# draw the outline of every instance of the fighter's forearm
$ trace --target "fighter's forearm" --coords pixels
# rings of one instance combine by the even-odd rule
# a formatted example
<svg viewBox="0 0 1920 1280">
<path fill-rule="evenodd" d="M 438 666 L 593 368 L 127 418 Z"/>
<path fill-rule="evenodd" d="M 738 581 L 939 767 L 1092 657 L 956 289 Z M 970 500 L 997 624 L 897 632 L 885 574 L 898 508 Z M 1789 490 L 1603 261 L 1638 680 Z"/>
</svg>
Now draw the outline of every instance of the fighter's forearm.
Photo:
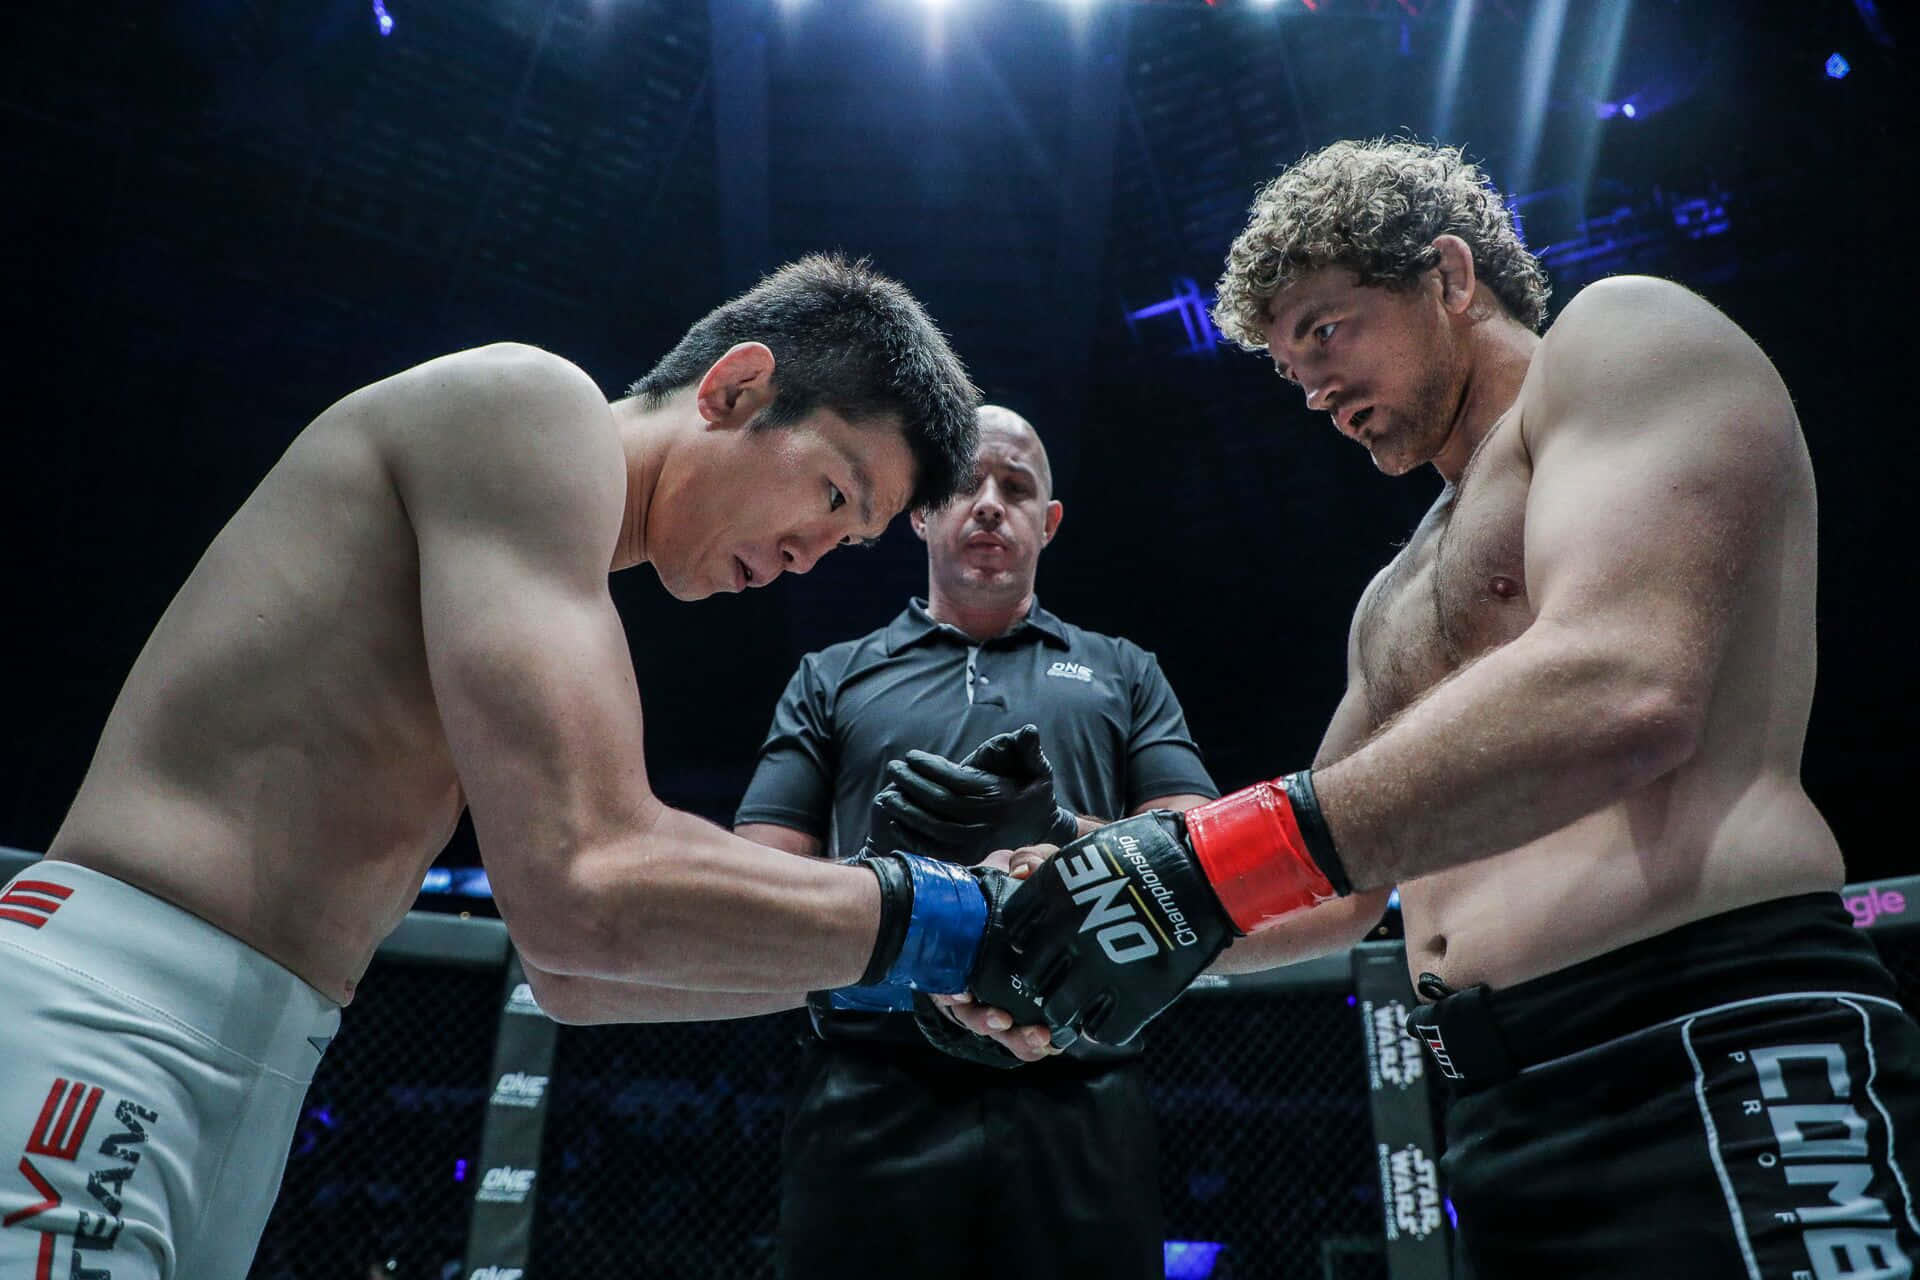
<svg viewBox="0 0 1920 1280">
<path fill-rule="evenodd" d="M 1361 891 L 1313 910 L 1292 914 L 1257 932 L 1238 938 L 1212 962 L 1206 972 L 1219 975 L 1257 972 L 1296 963 L 1346 949 L 1363 940 L 1385 912 L 1390 890 Z"/>
<path fill-rule="evenodd" d="M 541 1008 L 556 1021 L 571 1024 L 591 1024 L 715 1020 L 759 1016 L 803 1005 L 806 993 L 756 993 L 691 990 L 596 978 L 551 974 L 527 964 L 526 972 Z"/>
<path fill-rule="evenodd" d="M 789 855 L 740 838 L 692 815 L 662 807 L 642 831 L 579 855 L 564 876 L 565 884 L 502 906 L 516 941 L 530 961 L 547 972 L 684 990 L 756 993 L 833 988 L 858 981 L 872 955 L 880 917 L 880 886 L 867 869 Z"/>
<path fill-rule="evenodd" d="M 1383 887 L 1519 847 L 1642 788 L 1688 759 L 1696 742 L 1695 716 L 1625 653 L 1566 628 L 1537 626 L 1446 680 L 1357 750 L 1313 774 L 1314 787 L 1343 865 L 1355 888 Z"/>
</svg>

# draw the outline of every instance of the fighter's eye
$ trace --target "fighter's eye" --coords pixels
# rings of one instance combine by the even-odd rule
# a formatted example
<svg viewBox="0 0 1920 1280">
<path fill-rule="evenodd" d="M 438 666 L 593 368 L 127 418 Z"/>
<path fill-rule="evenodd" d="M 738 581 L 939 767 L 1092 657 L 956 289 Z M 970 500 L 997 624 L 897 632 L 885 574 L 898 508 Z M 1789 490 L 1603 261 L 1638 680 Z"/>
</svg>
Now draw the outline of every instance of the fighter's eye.
<svg viewBox="0 0 1920 1280">
<path fill-rule="evenodd" d="M 830 497 L 830 511 L 837 511 L 846 504 L 846 498 L 836 485 L 829 483 Z"/>
<path fill-rule="evenodd" d="M 1338 322 L 1329 322 L 1316 327 L 1313 331 L 1314 337 L 1323 345 L 1330 340 L 1338 326 Z"/>
</svg>

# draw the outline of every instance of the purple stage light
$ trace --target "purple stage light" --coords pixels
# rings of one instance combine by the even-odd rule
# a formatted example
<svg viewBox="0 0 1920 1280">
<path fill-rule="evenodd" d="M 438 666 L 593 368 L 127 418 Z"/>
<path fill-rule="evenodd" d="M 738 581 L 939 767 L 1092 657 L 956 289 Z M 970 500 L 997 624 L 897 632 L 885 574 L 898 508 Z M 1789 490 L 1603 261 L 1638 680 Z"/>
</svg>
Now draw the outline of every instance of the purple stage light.
<svg viewBox="0 0 1920 1280">
<path fill-rule="evenodd" d="M 1825 72 L 1828 77 L 1836 80 L 1843 79 L 1850 71 L 1850 64 L 1839 52 L 1833 52 L 1824 64 Z"/>
<path fill-rule="evenodd" d="M 464 1158 L 456 1159 L 454 1171 L 454 1180 L 457 1182 L 464 1182 L 467 1173 L 468 1161 Z"/>
<path fill-rule="evenodd" d="M 1218 1258 L 1224 1247 L 1222 1243 L 1199 1241 L 1164 1241 L 1163 1246 L 1163 1271 L 1168 1280 L 1205 1280 L 1213 1275 Z"/>
<path fill-rule="evenodd" d="M 1637 114 L 1637 109 L 1633 103 L 1629 102 L 1621 105 L 1620 111 L 1622 115 L 1629 119 L 1635 118 Z"/>
<path fill-rule="evenodd" d="M 383 37 L 390 35 L 393 29 L 394 23 L 382 0 L 372 0 L 372 11 L 375 17 L 377 28 Z"/>
</svg>

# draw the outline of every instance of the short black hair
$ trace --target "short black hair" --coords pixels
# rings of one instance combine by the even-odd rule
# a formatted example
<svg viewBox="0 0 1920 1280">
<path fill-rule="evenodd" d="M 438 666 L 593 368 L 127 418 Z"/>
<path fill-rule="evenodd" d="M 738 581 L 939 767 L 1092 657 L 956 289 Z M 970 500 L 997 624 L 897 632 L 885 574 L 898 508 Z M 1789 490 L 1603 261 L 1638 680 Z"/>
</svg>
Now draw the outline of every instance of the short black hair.
<svg viewBox="0 0 1920 1280">
<path fill-rule="evenodd" d="M 729 349 L 742 342 L 763 342 L 774 354 L 773 401 L 754 421 L 755 428 L 789 426 L 824 406 L 857 426 L 885 416 L 898 416 L 917 471 L 910 509 L 943 505 L 972 471 L 977 442 L 975 415 L 981 396 L 942 333 L 906 287 L 874 270 L 867 259 L 852 260 L 838 254 L 814 254 L 785 265 L 695 323 L 676 346 L 628 390 L 652 407 L 680 388 L 695 384 Z"/>
</svg>

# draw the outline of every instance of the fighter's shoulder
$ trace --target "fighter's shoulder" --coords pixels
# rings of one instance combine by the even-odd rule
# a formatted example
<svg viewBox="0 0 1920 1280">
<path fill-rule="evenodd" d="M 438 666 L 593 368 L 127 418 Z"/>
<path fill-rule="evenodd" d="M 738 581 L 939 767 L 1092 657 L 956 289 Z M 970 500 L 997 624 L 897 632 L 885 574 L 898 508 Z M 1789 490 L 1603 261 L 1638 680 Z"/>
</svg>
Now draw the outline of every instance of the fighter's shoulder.
<svg viewBox="0 0 1920 1280">
<path fill-rule="evenodd" d="M 1622 275 L 1591 283 L 1574 296 L 1545 334 L 1535 363 L 1549 390 L 1555 381 L 1578 383 L 1585 375 L 1641 379 L 1698 374 L 1697 360 L 1764 359 L 1750 337 L 1706 299 L 1676 282 L 1648 276 Z"/>
<path fill-rule="evenodd" d="M 600 389 L 582 369 L 558 355 L 524 343 L 500 342 L 457 352 L 424 362 L 389 380 L 397 407 L 408 409 L 401 427 L 437 427 L 478 435 L 490 431 L 611 429 L 609 406 Z"/>
<path fill-rule="evenodd" d="M 1620 276 L 1596 282 L 1575 295 L 1543 338 L 1528 374 L 1523 430 L 1528 446 L 1538 445 L 1543 435 L 1580 424 L 1603 429 L 1630 429 L 1667 423 L 1681 431 L 1704 414 L 1718 417 L 1738 409 L 1750 419 L 1752 410 L 1787 427 L 1794 421 L 1789 400 L 1771 363 L 1750 336 L 1703 297 L 1674 282 L 1643 276 Z"/>
<path fill-rule="evenodd" d="M 566 360 L 525 344 L 501 343 L 459 352 L 420 364 L 368 390 L 383 393 L 358 415 L 384 457 L 390 474 L 414 522 L 472 524 L 480 514 L 486 524 L 533 529 L 559 524 L 596 533 L 608 520 L 616 520 L 626 478 L 620 443 L 609 404 L 590 377 Z"/>
<path fill-rule="evenodd" d="M 610 406 L 593 380 L 571 362 L 536 347 L 518 343 L 498 343 L 449 354 L 420 364 L 368 389 L 377 396 L 362 417 L 399 472 L 421 472 L 451 479 L 465 475 L 486 483 L 508 469 L 533 484 L 537 476 L 563 483 L 569 475 L 582 481 L 605 476 L 620 449 Z"/>
</svg>

